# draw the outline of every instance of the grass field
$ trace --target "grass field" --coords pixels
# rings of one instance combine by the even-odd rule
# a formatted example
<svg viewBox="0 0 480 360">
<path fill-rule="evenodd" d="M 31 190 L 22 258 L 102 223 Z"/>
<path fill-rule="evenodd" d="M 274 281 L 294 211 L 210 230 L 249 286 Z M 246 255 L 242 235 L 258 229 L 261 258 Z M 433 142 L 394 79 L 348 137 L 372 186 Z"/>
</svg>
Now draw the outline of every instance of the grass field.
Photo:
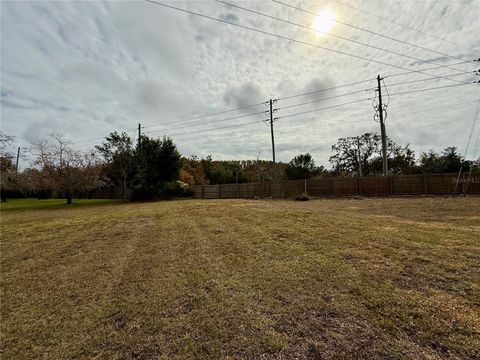
<svg viewBox="0 0 480 360">
<path fill-rule="evenodd" d="M 1 210 L 1 359 L 89 359 L 256 358 L 395 359 L 480 358 L 480 198 L 390 198 L 354 200 L 317 200 L 308 202 L 248 200 L 191 200 L 148 203 L 111 203 L 68 207 L 32 201 L 9 201 Z"/>
</svg>

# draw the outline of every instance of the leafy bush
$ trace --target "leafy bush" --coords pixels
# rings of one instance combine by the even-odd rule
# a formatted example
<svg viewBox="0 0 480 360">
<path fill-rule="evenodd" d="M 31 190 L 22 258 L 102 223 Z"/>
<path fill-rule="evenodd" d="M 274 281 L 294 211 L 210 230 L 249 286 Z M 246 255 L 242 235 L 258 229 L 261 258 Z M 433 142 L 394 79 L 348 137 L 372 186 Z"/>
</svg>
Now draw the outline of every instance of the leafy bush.
<svg viewBox="0 0 480 360">
<path fill-rule="evenodd" d="M 165 183 L 163 188 L 161 192 L 162 197 L 166 198 L 179 197 L 192 197 L 194 192 L 192 187 L 188 184 L 178 180 L 177 181 L 167 182 Z"/>
<path fill-rule="evenodd" d="M 297 195 L 296 200 L 299 201 L 306 201 L 310 200 L 310 199 L 309 195 L 305 193 L 300 193 L 302 194 Z"/>
</svg>

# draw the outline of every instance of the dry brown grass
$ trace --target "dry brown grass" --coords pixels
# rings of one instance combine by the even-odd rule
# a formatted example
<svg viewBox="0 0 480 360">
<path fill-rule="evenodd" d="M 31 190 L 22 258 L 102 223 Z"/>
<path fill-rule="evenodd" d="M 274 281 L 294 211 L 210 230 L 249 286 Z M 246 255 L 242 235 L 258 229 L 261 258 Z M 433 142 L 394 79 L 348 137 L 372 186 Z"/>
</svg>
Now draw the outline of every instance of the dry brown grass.
<svg viewBox="0 0 480 360">
<path fill-rule="evenodd" d="M 399 359 L 480 358 L 480 202 L 478 198 L 428 198 L 392 199 L 289 201 L 199 200 L 28 210 L 2 209 L 1 246 L 1 334 L 3 359 L 59 359 L 82 358 L 114 359 L 229 358 L 338 358 Z"/>
</svg>

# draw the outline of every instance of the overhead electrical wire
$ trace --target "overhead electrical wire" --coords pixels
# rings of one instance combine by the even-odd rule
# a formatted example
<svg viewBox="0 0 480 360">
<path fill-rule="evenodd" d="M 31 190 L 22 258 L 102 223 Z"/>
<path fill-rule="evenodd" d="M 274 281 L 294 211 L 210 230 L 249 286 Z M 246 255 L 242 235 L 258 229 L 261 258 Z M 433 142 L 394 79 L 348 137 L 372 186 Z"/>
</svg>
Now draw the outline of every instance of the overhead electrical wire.
<svg viewBox="0 0 480 360">
<path fill-rule="evenodd" d="M 475 103 L 480 100 L 479 99 L 476 99 L 468 101 L 452 104 L 447 105 L 443 105 L 425 109 L 415 111 L 411 112 L 396 114 L 392 114 L 392 116 L 396 117 L 409 115 L 419 113 L 431 111 L 436 110 L 440 108 L 448 108 L 456 106 L 474 103 Z"/>
<path fill-rule="evenodd" d="M 160 6 L 197 16 L 238 27 L 251 31 L 293 42 L 329 51 L 370 62 L 372 62 L 413 72 L 427 75 L 432 76 L 433 74 L 426 73 L 421 70 L 415 70 L 377 60 L 372 59 L 368 58 L 358 55 L 347 53 L 342 51 L 329 48 L 315 44 L 281 35 L 262 30 L 239 24 L 222 19 L 213 17 L 207 15 L 184 9 L 174 6 L 152 0 L 144 0 L 147 2 Z M 442 76 L 437 76 L 440 78 Z M 453 81 L 453 79 L 449 79 Z"/>
<path fill-rule="evenodd" d="M 178 127 L 160 130 L 150 131 L 150 133 L 161 132 L 180 129 L 183 128 L 187 128 L 193 126 L 202 126 L 207 124 L 223 122 L 237 119 L 245 117 L 257 115 L 266 113 L 264 110 L 259 112 L 251 113 L 222 119 L 218 120 L 208 121 L 205 122 Z M 302 103 L 285 106 L 278 108 L 280 109 L 286 109 L 305 105 L 329 100 L 350 95 L 356 94 L 367 91 L 373 89 L 361 89 L 363 90 L 351 91 L 353 92 L 344 93 L 329 97 L 314 100 Z M 163 124 L 159 124 L 158 126 L 163 126 Z"/>
<path fill-rule="evenodd" d="M 440 89 L 453 87 L 465 85 L 466 84 L 451 84 L 453 85 L 448 85 L 436 87 L 419 89 L 411 90 L 403 92 L 399 92 L 391 94 L 389 95 L 392 96 L 401 95 L 406 94 L 420 92 L 434 90 Z"/>
<path fill-rule="evenodd" d="M 224 4 L 228 6 L 242 10 L 248 12 L 284 23 L 315 32 L 324 34 L 329 36 L 356 44 L 371 48 L 398 56 L 404 57 L 410 59 L 422 62 L 423 63 L 428 63 L 438 65 L 447 68 L 453 69 L 458 71 L 459 69 L 451 67 L 449 64 L 445 65 L 441 65 L 433 61 L 429 60 L 422 59 L 417 57 L 404 54 L 386 49 L 378 46 L 372 45 L 365 43 L 352 39 L 344 37 L 324 31 L 308 26 L 297 23 L 274 16 L 250 9 L 237 5 L 221 0 L 215 0 L 216 2 Z"/>
<path fill-rule="evenodd" d="M 454 59 L 461 60 L 466 60 L 459 57 L 440 52 L 435 50 L 418 45 L 410 43 L 406 41 L 394 38 L 390 36 L 384 35 L 380 33 L 341 21 L 336 19 L 331 19 L 332 21 L 351 28 L 384 38 L 410 46 L 414 47 L 440 55 Z M 313 15 L 317 16 L 320 14 L 289 4 L 288 4 L 278 0 L 270 0 L 281 5 L 303 12 Z"/>
<path fill-rule="evenodd" d="M 436 80 L 439 78 L 434 77 L 430 77 L 430 78 L 419 79 L 407 81 L 402 82 L 398 83 L 389 84 L 389 86 L 395 86 L 413 83 L 427 81 L 432 80 Z M 452 74 L 446 75 L 443 76 L 447 77 L 451 77 L 455 76 L 464 75 L 472 72 L 461 72 L 459 73 Z M 388 78 L 388 76 L 387 76 L 382 79 Z M 438 79 L 440 80 L 442 80 L 442 79 Z"/>
<path fill-rule="evenodd" d="M 408 75 L 412 73 L 412 71 L 406 71 L 408 72 L 396 73 L 385 76 L 385 78 L 390 77 L 394 77 L 399 76 Z M 421 70 L 426 71 L 440 68 L 443 66 L 435 66 L 437 67 L 433 67 L 421 69 Z M 457 63 L 451 64 L 451 66 L 454 66 L 466 63 L 471 63 L 471 61 L 462 61 Z M 467 71 L 464 73 L 471 73 L 469 72 L 476 73 L 476 71 L 474 70 L 470 70 L 472 71 Z"/>
<path fill-rule="evenodd" d="M 181 120 L 177 120 L 164 123 L 161 125 L 165 125 L 182 122 L 188 122 L 194 120 L 196 120 L 202 118 L 214 116 L 226 113 L 231 112 L 248 109 L 251 108 L 264 104 L 264 102 L 260 102 L 262 103 L 258 103 L 232 109 L 230 109 L 208 114 L 200 115 L 185 119 Z M 146 125 L 148 126 L 143 126 L 143 128 L 149 128 L 154 127 L 160 125 Z"/>
<path fill-rule="evenodd" d="M 168 131 L 191 127 L 192 126 L 200 126 L 208 124 L 229 121 L 237 119 L 256 115 L 263 114 L 266 112 L 262 110 L 258 112 L 240 115 L 238 116 L 232 117 L 216 120 L 204 122 L 203 123 L 193 124 L 167 129 L 149 131 L 149 133 L 155 133 Z M 154 126 L 163 126 L 163 124 L 156 125 Z M 150 128 L 153 127 L 152 125 Z"/>
<path fill-rule="evenodd" d="M 386 18 L 365 10 L 355 7 L 351 5 L 338 0 L 335 1 L 335 2 L 347 7 L 351 8 L 359 12 L 367 14 L 367 15 L 375 17 L 385 22 L 391 23 L 418 33 L 429 36 L 438 40 L 442 40 L 443 41 L 454 45 L 471 51 L 472 49 L 460 44 L 432 34 L 426 32 L 415 28 L 409 25 L 406 25 Z"/>
<path fill-rule="evenodd" d="M 233 124 L 228 126 L 220 127 L 205 129 L 201 129 L 193 131 L 175 134 L 175 133 L 168 134 L 168 136 L 174 137 L 183 135 L 201 133 L 199 132 L 213 131 L 230 128 L 234 128 L 239 126 L 248 125 L 255 123 L 263 123 L 264 119 L 250 122 L 237 124 Z M 305 114 L 335 108 L 352 104 L 369 100 L 370 99 L 364 98 L 366 99 L 360 99 L 353 101 L 348 102 L 315 109 L 299 113 L 291 114 L 284 116 L 279 117 L 278 119 L 288 118 Z M 151 132 L 145 132 L 148 133 L 153 133 Z"/>
</svg>

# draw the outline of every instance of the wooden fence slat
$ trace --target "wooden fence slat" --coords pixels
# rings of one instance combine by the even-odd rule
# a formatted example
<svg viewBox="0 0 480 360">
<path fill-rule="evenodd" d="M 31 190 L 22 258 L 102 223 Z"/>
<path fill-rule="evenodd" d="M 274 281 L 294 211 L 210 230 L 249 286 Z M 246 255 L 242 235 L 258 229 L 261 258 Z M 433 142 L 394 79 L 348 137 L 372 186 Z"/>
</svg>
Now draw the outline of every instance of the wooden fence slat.
<svg viewBox="0 0 480 360">
<path fill-rule="evenodd" d="M 362 195 L 369 196 L 408 195 L 452 195 L 454 190 L 457 176 L 456 174 L 421 174 L 417 175 L 398 175 L 386 177 L 381 176 L 357 178 L 349 177 L 275 181 L 270 182 L 266 181 L 249 183 L 212 185 L 194 185 L 194 197 L 211 199 L 222 198 L 285 197 L 294 197 L 303 192 L 315 197 L 354 196 Z M 462 176 L 456 194 L 480 195 L 480 176 L 473 176 L 467 181 L 467 176 Z"/>
</svg>

